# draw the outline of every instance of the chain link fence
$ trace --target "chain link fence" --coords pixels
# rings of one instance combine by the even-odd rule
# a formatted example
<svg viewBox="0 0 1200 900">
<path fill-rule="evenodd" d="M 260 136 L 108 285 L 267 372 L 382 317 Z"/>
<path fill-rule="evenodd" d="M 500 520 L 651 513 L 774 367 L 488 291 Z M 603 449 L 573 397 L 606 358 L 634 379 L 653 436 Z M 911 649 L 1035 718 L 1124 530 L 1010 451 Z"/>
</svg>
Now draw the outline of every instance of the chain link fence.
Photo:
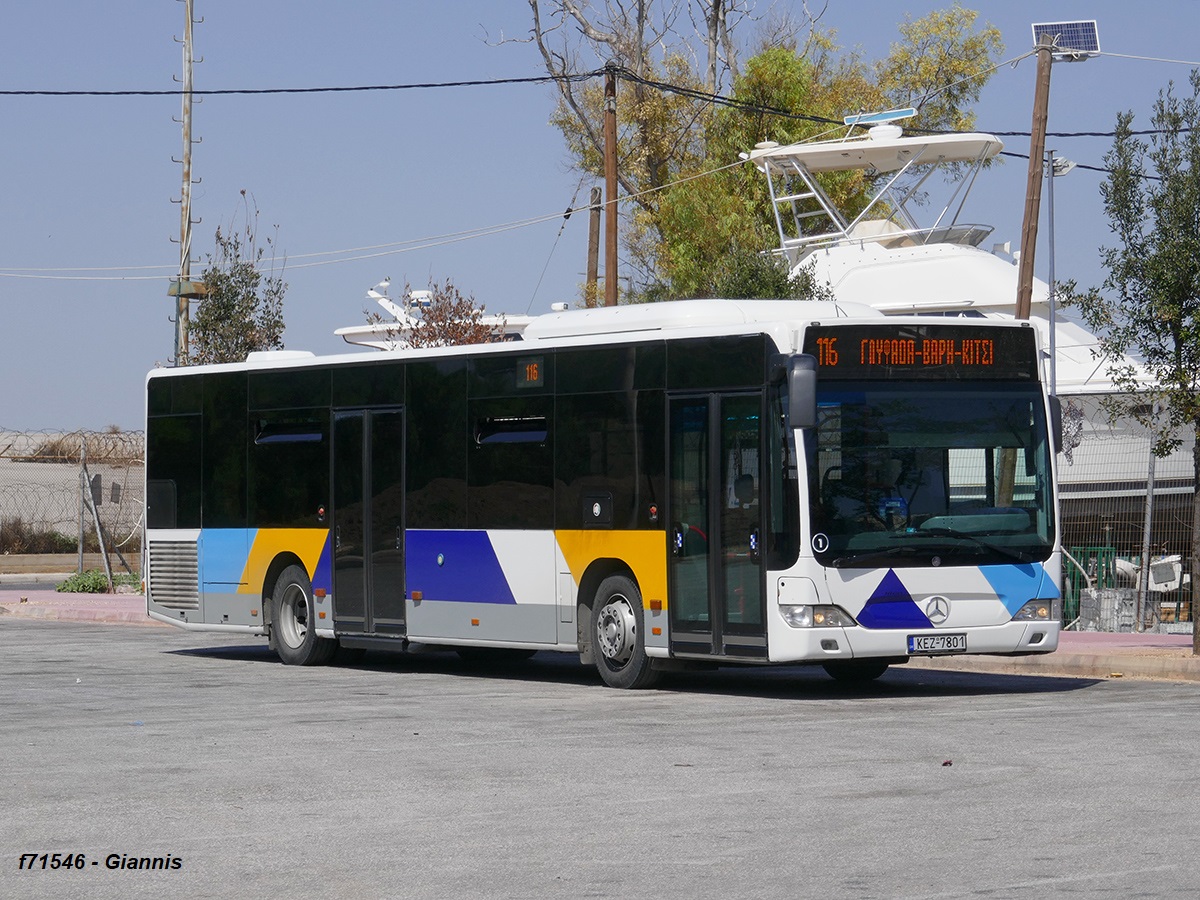
<svg viewBox="0 0 1200 900">
<path fill-rule="evenodd" d="M 0 553 L 15 563 L 15 558 L 47 554 L 94 554 L 102 550 L 96 526 L 103 535 L 103 546 L 113 560 L 114 567 L 137 569 L 140 562 L 144 481 L 144 433 L 123 431 L 23 432 L 0 429 Z"/>
<path fill-rule="evenodd" d="M 1078 627 L 1129 631 L 1138 626 L 1168 631 L 1190 631 L 1192 508 L 1194 491 L 1193 438 L 1185 435 L 1182 446 L 1167 457 L 1157 458 L 1150 452 L 1155 434 L 1129 418 L 1112 421 L 1099 395 L 1063 396 L 1064 449 L 1058 461 L 1064 547 L 1074 561 L 1064 566 L 1065 615 L 1068 622 L 1078 618 Z"/>
</svg>

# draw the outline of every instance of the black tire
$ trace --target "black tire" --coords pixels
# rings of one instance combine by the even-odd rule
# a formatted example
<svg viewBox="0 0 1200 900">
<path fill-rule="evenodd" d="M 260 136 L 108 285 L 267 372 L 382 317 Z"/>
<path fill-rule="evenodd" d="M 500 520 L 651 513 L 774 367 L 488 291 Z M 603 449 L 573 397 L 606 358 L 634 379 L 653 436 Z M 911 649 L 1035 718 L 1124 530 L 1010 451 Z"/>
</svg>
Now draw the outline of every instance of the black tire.
<svg viewBox="0 0 1200 900">
<path fill-rule="evenodd" d="M 284 569 L 276 582 L 272 596 L 271 643 L 282 662 L 292 665 L 322 665 L 330 662 L 337 648 L 336 640 L 318 637 L 315 631 L 316 615 L 310 580 L 302 567 L 294 565 Z"/>
<path fill-rule="evenodd" d="M 644 638 L 644 614 L 641 595 L 637 586 L 629 577 L 614 575 L 604 579 L 597 590 L 592 606 L 591 632 L 595 663 L 604 682 L 613 688 L 634 689 L 650 687 L 658 680 L 659 674 L 645 651 Z"/>
<path fill-rule="evenodd" d="M 880 678 L 887 670 L 890 664 L 886 661 L 874 660 L 867 659 L 824 663 L 823 667 L 830 676 L 837 681 L 848 684 L 865 684 Z"/>
</svg>

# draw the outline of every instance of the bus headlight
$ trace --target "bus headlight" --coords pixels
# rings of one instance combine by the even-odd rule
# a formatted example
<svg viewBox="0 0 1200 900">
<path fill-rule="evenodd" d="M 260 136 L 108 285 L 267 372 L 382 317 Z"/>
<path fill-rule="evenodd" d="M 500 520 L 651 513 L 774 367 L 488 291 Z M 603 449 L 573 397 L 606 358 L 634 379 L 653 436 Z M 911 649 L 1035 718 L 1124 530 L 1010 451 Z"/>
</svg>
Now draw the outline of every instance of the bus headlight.
<svg viewBox="0 0 1200 900">
<path fill-rule="evenodd" d="M 1054 614 L 1055 603 L 1050 600 L 1036 599 L 1028 602 L 1021 607 L 1013 617 L 1013 621 L 1049 621 Z"/>
<path fill-rule="evenodd" d="M 784 619 L 791 627 L 798 628 L 846 627 L 857 624 L 853 618 L 838 607 L 826 605 L 781 605 L 779 609 Z"/>
</svg>

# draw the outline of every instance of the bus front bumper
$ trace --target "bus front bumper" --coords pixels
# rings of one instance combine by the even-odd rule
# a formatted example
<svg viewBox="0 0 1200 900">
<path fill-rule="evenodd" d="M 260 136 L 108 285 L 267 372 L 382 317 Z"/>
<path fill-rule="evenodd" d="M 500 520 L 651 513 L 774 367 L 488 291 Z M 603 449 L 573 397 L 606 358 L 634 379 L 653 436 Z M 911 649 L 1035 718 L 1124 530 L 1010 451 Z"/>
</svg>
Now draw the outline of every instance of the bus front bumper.
<svg viewBox="0 0 1200 900">
<path fill-rule="evenodd" d="M 786 625 L 772 628 L 770 654 L 771 662 L 821 662 L 850 659 L 947 656 L 983 654 L 1000 655 L 1021 655 L 1052 652 L 1057 649 L 1061 625 L 1058 621 L 1040 622 L 1013 621 L 997 626 L 946 627 L 934 629 L 868 629 L 860 626 L 836 628 L 792 628 Z"/>
</svg>

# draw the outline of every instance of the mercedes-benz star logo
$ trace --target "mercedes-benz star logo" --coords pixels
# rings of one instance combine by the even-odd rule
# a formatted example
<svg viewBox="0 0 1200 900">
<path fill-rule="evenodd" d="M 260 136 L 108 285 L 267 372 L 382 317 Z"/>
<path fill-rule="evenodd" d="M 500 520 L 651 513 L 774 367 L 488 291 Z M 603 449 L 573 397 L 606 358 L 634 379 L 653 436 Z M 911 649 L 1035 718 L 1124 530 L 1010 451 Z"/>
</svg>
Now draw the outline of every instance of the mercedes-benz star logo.
<svg viewBox="0 0 1200 900">
<path fill-rule="evenodd" d="M 932 624 L 937 625 L 943 624 L 948 618 L 950 613 L 950 603 L 948 599 L 942 596 L 935 596 L 928 599 L 925 608 L 926 616 Z"/>
</svg>

